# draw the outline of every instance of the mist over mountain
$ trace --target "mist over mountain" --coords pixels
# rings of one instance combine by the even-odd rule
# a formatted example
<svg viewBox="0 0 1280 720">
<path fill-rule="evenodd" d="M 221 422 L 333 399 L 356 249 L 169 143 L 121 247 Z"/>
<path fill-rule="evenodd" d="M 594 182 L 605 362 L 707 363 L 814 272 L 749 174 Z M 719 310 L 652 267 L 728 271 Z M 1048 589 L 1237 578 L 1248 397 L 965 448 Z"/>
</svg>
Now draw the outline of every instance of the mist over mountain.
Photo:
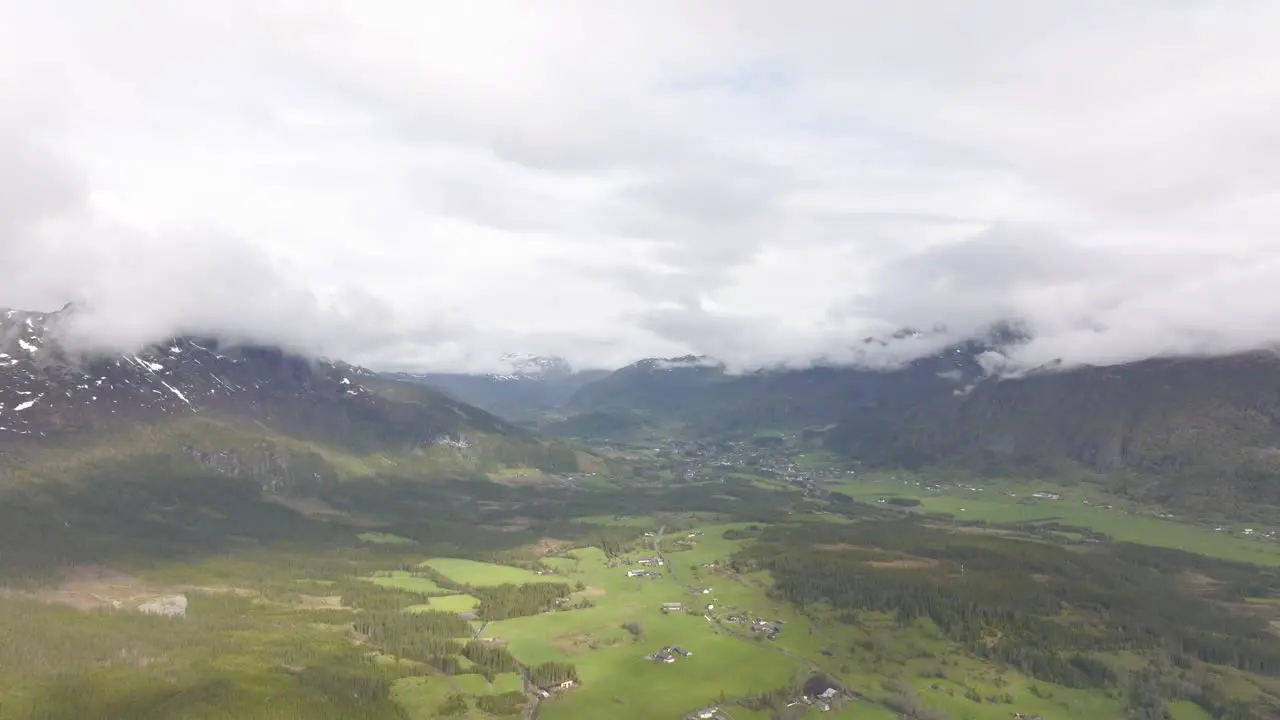
<svg viewBox="0 0 1280 720">
<path fill-rule="evenodd" d="M 353 23 L 357 5 L 341 3 L 298 9 L 241 0 L 182 10 L 143 0 L 111 14 L 85 1 L 0 6 L 0 264 L 0 305 L 52 309 L 71 299 L 88 303 L 67 342 L 122 353 L 177 334 L 237 338 L 395 371 L 493 373 L 508 348 L 565 358 L 580 368 L 617 368 L 646 357 L 711 356 L 736 369 L 904 363 L 979 336 L 994 322 L 1016 318 L 1033 337 L 1002 361 L 1012 372 L 1043 366 L 1112 365 L 1158 357 L 1224 356 L 1268 347 L 1280 340 L 1280 306 L 1271 299 L 1280 263 L 1274 202 L 1280 178 L 1269 163 L 1270 117 L 1280 81 L 1254 72 L 1276 60 L 1271 6 L 1134 3 L 1119 13 L 1103 2 L 1072 9 L 996 1 L 959 13 L 820 3 L 796 10 L 737 8 L 732 22 L 668 1 L 615 12 L 576 4 L 542 15 L 517 3 L 496 2 L 482 12 L 399 7 Z M 857 339 L 938 324 L 946 335 L 867 349 Z"/>
<path fill-rule="evenodd" d="M 1001 362 L 1029 340 L 1019 329 L 1001 325 L 981 340 L 949 346 L 931 355 L 876 369 L 819 365 L 803 369 L 731 373 L 722 365 L 697 357 L 646 360 L 624 368 L 577 391 L 566 405 L 566 419 L 544 426 L 560 434 L 635 440 L 683 434 L 710 440 L 755 437 L 762 433 L 789 432 L 872 468 L 925 468 L 990 477 L 1103 478 L 1105 483 L 1162 503 L 1210 505 L 1231 513 L 1252 502 L 1276 502 L 1280 494 L 1280 352 L 1260 351 L 1220 357 L 1168 358 L 1097 367 L 1051 365 L 1010 375 Z M 929 334 L 909 330 L 896 335 L 922 340 Z"/>
<path fill-rule="evenodd" d="M 461 400 L 513 421 L 536 421 L 547 413 L 561 409 L 573 394 L 586 385 L 609 375 L 607 370 L 576 370 L 564 358 L 536 356 L 527 354 L 505 354 L 500 360 L 508 367 L 495 373 L 392 373 L 395 378 L 437 388 Z"/>
<path fill-rule="evenodd" d="M 549 442 L 498 417 L 426 387 L 387 378 L 357 365 L 300 356 L 275 346 L 231 343 L 214 338 L 172 337 L 124 354 L 92 352 L 62 344 L 65 325 L 76 321 L 76 308 L 50 313 L 0 309 L 0 452 L 5 452 L 5 474 L 46 449 L 56 456 L 71 447 L 91 458 L 100 451 L 116 459 L 132 456 L 222 457 L 226 463 L 253 465 L 263 457 L 294 456 L 296 465 L 329 479 L 374 471 L 352 469 L 360 463 L 335 463 L 334 458 L 348 456 L 352 459 L 376 453 L 389 464 L 376 470 L 386 475 L 399 465 L 412 474 L 464 474 L 511 466 L 571 469 L 577 466 L 572 452 L 561 444 Z"/>
</svg>

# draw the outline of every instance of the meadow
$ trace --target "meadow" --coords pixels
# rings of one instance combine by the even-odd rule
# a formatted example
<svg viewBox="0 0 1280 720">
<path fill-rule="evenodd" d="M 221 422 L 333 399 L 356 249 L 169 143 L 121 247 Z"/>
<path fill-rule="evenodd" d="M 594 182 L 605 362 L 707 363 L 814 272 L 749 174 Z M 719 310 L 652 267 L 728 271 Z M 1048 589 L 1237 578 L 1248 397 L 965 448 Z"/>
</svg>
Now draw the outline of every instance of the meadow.
<svg viewBox="0 0 1280 720">
<path fill-rule="evenodd" d="M 929 490 L 930 482 L 911 476 L 907 479 L 892 479 L 881 476 L 873 476 L 864 480 L 832 483 L 826 489 L 843 493 L 863 502 L 895 497 L 917 499 L 925 511 L 950 515 L 957 521 L 1003 524 L 1056 522 L 1065 525 L 1085 527 L 1108 536 L 1114 540 L 1182 550 L 1222 559 L 1280 567 L 1280 544 L 1265 541 L 1173 519 L 1156 517 L 1146 508 L 1093 492 L 1090 486 L 1063 487 L 1047 483 L 1036 485 L 1021 482 L 990 480 L 940 484 Z M 1037 499 L 1029 496 L 1038 491 L 1060 494 L 1062 499 Z"/>
<path fill-rule="evenodd" d="M 540 717 L 550 720 L 599 717 L 603 708 L 612 708 L 619 718 L 672 718 L 715 702 L 721 697 L 734 698 L 771 688 L 788 685 L 805 672 L 802 664 L 764 645 L 734 637 L 698 613 L 663 613 L 661 604 L 672 602 L 692 603 L 688 594 L 667 572 L 659 579 L 626 578 L 627 567 L 608 567 L 608 558 L 597 547 L 572 550 L 565 557 L 549 558 L 571 582 L 582 582 L 585 589 L 574 595 L 590 599 L 594 605 L 585 609 L 493 622 L 486 629 L 485 636 L 504 639 L 515 656 L 528 666 L 549 661 L 574 662 L 583 686 L 541 704 Z M 678 646 L 694 654 L 669 665 L 645 660 L 644 656 L 668 646 Z M 629 622 L 639 630 L 638 634 L 622 627 Z"/>
<path fill-rule="evenodd" d="M 467 613 L 476 609 L 480 601 L 471 595 L 461 594 L 431 596 L 426 604 L 411 605 L 405 609 L 409 612 L 440 611 L 459 613 Z"/>
<path fill-rule="evenodd" d="M 494 586 L 506 584 L 522 584 L 543 581 L 547 579 L 532 571 L 514 567 L 458 558 L 434 558 L 422 562 L 420 566 L 429 567 L 457 583 L 477 587 Z"/>
<path fill-rule="evenodd" d="M 454 592 L 441 587 L 429 578 L 415 575 L 407 571 L 390 571 L 364 578 L 362 578 L 382 587 L 392 588 L 429 595 L 446 595 Z"/>
<path fill-rule="evenodd" d="M 812 674 L 819 671 L 869 699 L 852 701 L 830 714 L 812 710 L 814 717 L 884 720 L 898 715 L 879 704 L 904 691 L 912 692 L 923 706 L 945 711 L 948 717 L 984 720 L 1009 717 L 1010 707 L 1051 717 L 1124 718 L 1123 702 L 1101 694 L 1045 684 L 966 656 L 927 623 L 903 629 L 887 617 L 867 618 L 856 627 L 839 621 L 835 612 L 818 606 L 801 609 L 768 596 L 773 580 L 764 572 L 739 574 L 727 568 L 730 557 L 752 540 L 744 537 L 725 538 L 727 530 L 742 534 L 750 523 L 703 525 L 663 534 L 665 564 L 662 579 L 626 578 L 627 566 L 609 567 L 609 558 L 598 548 L 578 548 L 542 561 L 585 588 L 573 596 L 592 600 L 592 608 L 490 622 L 484 635 L 505 641 L 513 654 L 528 666 L 550 661 L 575 663 L 582 686 L 540 703 L 539 716 L 551 720 L 599 717 L 603 707 L 623 718 L 671 718 L 717 703 L 734 719 L 771 716 L 736 704 L 762 692 L 796 687 Z M 774 641 L 753 636 L 745 625 L 726 621 L 736 615 L 780 621 L 785 629 Z M 646 660 L 644 656 L 671 644 L 693 653 L 669 666 Z M 976 703 L 964 696 L 970 692 L 1012 695 L 1017 705 Z M 662 603 L 683 602 L 686 612 L 663 613 Z M 939 678 L 937 657 L 950 664 L 945 678 Z M 641 544 L 629 558 L 653 553 Z M 677 540 L 694 547 L 672 552 Z M 636 521 L 637 529 L 652 525 Z"/>
</svg>

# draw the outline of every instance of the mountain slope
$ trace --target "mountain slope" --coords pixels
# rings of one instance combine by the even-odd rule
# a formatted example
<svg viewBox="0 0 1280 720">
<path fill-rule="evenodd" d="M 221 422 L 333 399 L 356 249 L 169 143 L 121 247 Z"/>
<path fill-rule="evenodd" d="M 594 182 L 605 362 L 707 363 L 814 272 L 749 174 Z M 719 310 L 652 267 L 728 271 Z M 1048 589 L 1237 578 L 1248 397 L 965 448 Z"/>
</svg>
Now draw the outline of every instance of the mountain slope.
<svg viewBox="0 0 1280 720">
<path fill-rule="evenodd" d="M 374 454 L 413 457 L 419 470 L 435 464 L 450 470 L 484 470 L 491 466 L 568 464 L 564 449 L 483 411 L 426 388 L 381 377 L 370 371 L 342 363 L 308 360 L 268 346 L 223 346 L 212 340 L 177 337 L 129 355 L 85 357 L 70 353 L 59 341 L 60 328 L 74 309 L 51 314 L 0 309 L 0 450 L 13 457 L 72 446 L 82 447 L 142 426 L 154 428 L 190 427 L 195 423 L 221 427 L 244 444 L 264 438 L 322 449 L 328 454 L 358 457 Z M 155 431 L 150 435 L 176 441 L 173 433 Z M 199 437 L 207 432 L 176 433 L 185 437 Z"/>
<path fill-rule="evenodd" d="M 990 475 L 1077 477 L 1108 476 L 1110 483 L 1165 503 L 1206 497 L 1216 503 L 1280 502 L 1280 355 L 1265 353 L 1216 358 L 1159 359 L 1119 366 L 1039 372 L 1015 379 L 989 378 L 982 367 L 983 354 L 1010 340 L 1006 337 L 952 347 L 893 370 L 830 368 L 728 375 L 715 363 L 698 358 L 640 362 L 580 390 L 568 405 L 577 414 L 556 428 L 567 435 L 627 437 L 655 430 L 709 436 L 752 433 L 772 429 L 825 429 L 825 447 L 873 466 L 961 468 Z"/>
<path fill-rule="evenodd" d="M 1186 481 L 1163 483 L 1159 492 L 1172 496 L 1187 483 L 1208 482 L 1220 499 L 1241 502 L 1280 499 L 1280 370 L 1280 358 L 1269 352 L 1223 358 L 1161 359 L 1108 368 L 1087 368 L 977 383 L 968 393 L 927 397 L 870 411 L 852 410 L 828 436 L 829 447 L 880 465 L 959 465 L 992 473 L 1025 471 L 1119 473 Z"/>
<path fill-rule="evenodd" d="M 819 367 L 789 371 L 761 371 L 738 375 L 727 374 L 721 364 L 706 358 L 693 357 L 645 360 L 617 371 L 606 378 L 584 387 L 571 398 L 566 408 L 575 415 L 560 428 L 589 431 L 592 424 L 634 429 L 655 424 L 699 435 L 749 434 L 760 430 L 834 425 L 854 408 L 900 402 L 914 397 L 948 394 L 982 376 L 983 372 L 975 357 L 986 347 L 973 346 L 951 350 L 917 361 L 896 372 L 879 372 L 837 367 Z"/>
<path fill-rule="evenodd" d="M 544 414 L 561 409 L 571 396 L 583 386 L 607 376 L 609 371 L 593 370 L 577 371 L 561 358 L 510 355 L 502 358 L 512 366 L 510 372 L 485 374 L 445 373 L 395 373 L 394 378 L 440 389 L 464 402 L 517 422 L 533 421 L 541 418 Z"/>
</svg>

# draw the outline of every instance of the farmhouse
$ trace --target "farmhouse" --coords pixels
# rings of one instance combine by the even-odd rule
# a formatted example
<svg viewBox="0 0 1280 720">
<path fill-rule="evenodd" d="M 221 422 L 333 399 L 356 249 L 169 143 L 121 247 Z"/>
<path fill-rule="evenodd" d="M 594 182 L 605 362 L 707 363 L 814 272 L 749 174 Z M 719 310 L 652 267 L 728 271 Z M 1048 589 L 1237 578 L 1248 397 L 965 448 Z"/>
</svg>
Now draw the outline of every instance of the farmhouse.
<svg viewBox="0 0 1280 720">
<path fill-rule="evenodd" d="M 682 603 L 663 603 L 662 608 L 663 612 L 683 612 L 684 609 Z"/>
<path fill-rule="evenodd" d="M 1037 492 L 1032 495 L 1033 498 L 1041 499 L 1060 500 L 1064 497 L 1061 494 L 1049 492 Z"/>
<path fill-rule="evenodd" d="M 653 661 L 666 664 L 674 663 L 678 658 L 683 657 L 687 658 L 692 656 L 692 652 L 686 651 L 677 646 L 668 646 L 655 653 L 645 657 Z"/>
<path fill-rule="evenodd" d="M 661 574 L 657 572 L 648 570 L 630 570 L 626 573 L 628 577 L 661 577 Z"/>
<path fill-rule="evenodd" d="M 661 566 L 665 563 L 661 558 L 655 557 L 642 557 L 637 560 L 638 564 L 645 566 Z"/>
<path fill-rule="evenodd" d="M 803 684 L 804 702 L 816 702 L 820 708 L 829 707 L 829 702 L 839 696 L 841 692 L 840 688 L 826 677 L 821 675 L 811 677 Z"/>
<path fill-rule="evenodd" d="M 752 631 L 765 634 L 768 639 L 776 639 L 781 632 L 781 623 L 764 620 L 755 620 L 751 626 Z"/>
</svg>

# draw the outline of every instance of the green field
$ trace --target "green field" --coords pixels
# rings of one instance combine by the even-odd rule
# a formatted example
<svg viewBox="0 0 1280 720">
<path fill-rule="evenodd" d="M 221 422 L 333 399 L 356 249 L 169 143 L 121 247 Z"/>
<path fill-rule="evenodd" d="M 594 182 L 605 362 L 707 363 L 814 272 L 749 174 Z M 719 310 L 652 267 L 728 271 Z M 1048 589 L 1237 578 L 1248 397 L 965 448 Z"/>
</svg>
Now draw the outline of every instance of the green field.
<svg viewBox="0 0 1280 720">
<path fill-rule="evenodd" d="M 479 604 L 479 600 L 473 596 L 462 594 L 434 596 L 430 598 L 428 603 L 411 606 L 405 609 L 410 612 L 437 611 L 442 611 L 462 613 L 473 611 Z"/>
<path fill-rule="evenodd" d="M 491 684 L 480 674 L 469 674 L 455 675 L 450 678 L 458 688 L 469 695 L 494 695 L 509 692 L 520 692 L 523 688 L 521 676 L 517 673 L 501 673 L 494 676 L 494 680 Z"/>
<path fill-rule="evenodd" d="M 811 674 L 813 665 L 857 691 L 878 698 L 886 697 L 886 677 L 905 677 L 925 704 L 951 713 L 952 717 L 984 720 L 1010 717 L 1010 708 L 1061 718 L 1123 718 L 1123 704 L 1104 695 L 1038 683 L 1041 688 L 1053 688 L 1053 699 L 1041 700 L 1029 692 L 1030 680 L 1014 672 L 1003 672 L 961 655 L 930 626 L 902 629 L 888 618 L 856 628 L 836 621 L 816 607 L 805 612 L 765 596 L 772 582 L 766 574 L 738 575 L 725 571 L 723 562 L 747 541 L 724 539 L 724 530 L 748 527 L 742 523 L 701 527 L 664 535 L 663 546 L 669 548 L 677 538 L 696 542 L 694 549 L 668 553 L 662 579 L 639 581 L 625 577 L 625 567 L 608 567 L 605 555 L 597 548 L 575 550 L 557 562 L 568 580 L 582 582 L 595 607 L 490 623 L 485 635 L 506 640 L 512 652 L 525 664 L 567 660 L 577 665 L 582 687 L 543 702 L 539 716 L 552 720 L 600 717 L 600 707 L 611 707 L 619 718 L 678 718 L 693 709 L 719 703 L 734 718 L 767 717 L 734 705 L 732 701 L 761 691 L 789 686 Z M 734 613 L 783 621 L 786 629 L 776 641 L 759 641 L 737 636 L 742 627 L 721 622 Z M 838 712 L 813 717 L 885 720 L 896 715 L 875 703 L 855 702 Z M 957 676 L 952 682 L 924 679 L 921 657 L 951 656 Z M 1016 705 L 975 704 L 963 696 L 968 686 L 993 694 L 998 684 L 1017 698 Z M 642 656 L 668 645 L 676 645 L 694 654 L 671 665 L 649 663 Z M 663 614 L 659 606 L 666 601 L 698 606 L 692 613 Z M 873 642 L 885 648 L 875 660 L 856 649 L 859 643 Z M 672 569 L 696 590 L 692 596 L 670 576 Z M 621 625 L 638 622 L 642 631 L 638 638 Z"/>
<path fill-rule="evenodd" d="M 377 544 L 402 545 L 416 544 L 414 540 L 393 534 L 378 532 L 365 532 L 357 534 L 357 538 L 363 542 Z"/>
<path fill-rule="evenodd" d="M 410 720 L 434 720 L 444 715 L 443 708 L 450 697 L 458 695 L 481 696 L 521 690 L 520 677 L 514 674 L 496 675 L 494 684 L 490 685 L 482 676 L 468 674 L 455 676 L 425 676 L 401 678 L 393 684 L 391 694 L 396 703 L 403 707 Z M 449 716 L 461 720 L 482 720 L 492 717 L 474 707 L 474 702 L 469 700 L 467 711 Z"/>
<path fill-rule="evenodd" d="M 492 586 L 506 584 L 521 584 L 546 581 L 546 578 L 526 569 L 456 558 L 435 558 L 422 562 L 421 566 L 430 567 L 455 582 L 476 587 Z"/>
<path fill-rule="evenodd" d="M 983 488 L 977 492 L 948 486 L 941 492 L 930 491 L 912 481 L 877 479 L 863 482 L 845 482 L 828 487 L 865 502 L 887 497 L 918 498 L 926 511 L 949 514 L 959 521 L 984 521 L 995 524 L 1055 521 L 1062 524 L 1089 528 L 1119 541 L 1178 549 L 1219 558 L 1263 565 L 1280 565 L 1280 546 L 1187 523 L 1140 514 L 1141 509 L 1098 498 L 1086 490 L 1045 485 L 1044 490 L 1062 494 L 1062 500 L 1035 500 L 1029 504 L 1022 504 L 1034 490 L 1028 486 L 997 482 L 973 486 Z"/>
<path fill-rule="evenodd" d="M 605 554 L 596 547 L 572 551 L 572 560 L 561 558 L 559 565 L 568 581 L 583 583 L 586 589 L 574 596 L 590 598 L 595 607 L 489 623 L 485 635 L 507 640 L 512 653 L 529 666 L 550 660 L 575 662 L 583 686 L 541 704 L 540 718 L 600 718 L 602 708 L 611 708 L 615 716 L 641 719 L 679 717 L 692 710 L 712 703 L 723 693 L 730 698 L 745 695 L 759 689 L 790 684 L 794 676 L 804 674 L 802 664 L 765 645 L 731 636 L 699 614 L 663 614 L 662 602 L 690 602 L 690 598 L 669 575 L 653 581 L 627 578 L 623 567 L 608 568 Z M 642 656 L 674 644 L 694 653 L 669 666 L 646 661 Z M 638 638 L 621 627 L 626 622 L 639 623 L 643 631 Z M 719 552 L 729 550 L 731 545 L 717 537 L 707 539 Z M 671 562 L 683 561 L 692 551 L 670 554 Z"/>
<path fill-rule="evenodd" d="M 644 528 L 656 527 L 658 523 L 651 517 L 646 516 L 606 515 L 588 516 L 575 518 L 576 521 L 598 525 Z"/>
<path fill-rule="evenodd" d="M 405 571 L 391 571 L 362 579 L 367 580 L 383 587 L 393 588 L 430 595 L 443 595 L 452 592 L 439 586 L 435 582 L 428 578 L 417 576 Z"/>
<path fill-rule="evenodd" d="M 449 696 L 457 691 L 445 677 L 426 676 L 401 678 L 395 682 L 392 688 L 392 698 L 403 707 L 411 720 L 429 720 L 440 716 L 438 710 L 445 702 Z"/>
</svg>

